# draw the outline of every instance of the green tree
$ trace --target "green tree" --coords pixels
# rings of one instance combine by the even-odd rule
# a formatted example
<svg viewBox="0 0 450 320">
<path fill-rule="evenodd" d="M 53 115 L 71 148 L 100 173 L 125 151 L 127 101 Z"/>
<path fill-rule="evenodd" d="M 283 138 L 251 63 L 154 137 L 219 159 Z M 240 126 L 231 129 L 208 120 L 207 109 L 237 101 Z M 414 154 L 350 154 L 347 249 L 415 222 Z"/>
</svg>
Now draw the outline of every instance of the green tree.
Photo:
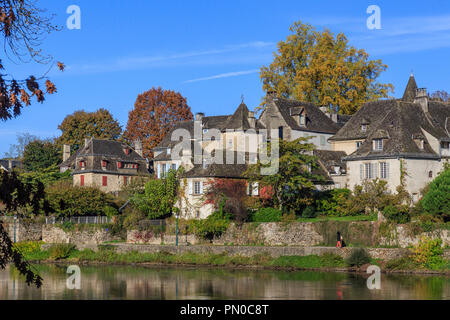
<svg viewBox="0 0 450 320">
<path fill-rule="evenodd" d="M 66 116 L 62 123 L 57 128 L 62 131 L 62 135 L 58 138 L 57 142 L 60 147 L 64 144 L 70 144 L 72 151 L 77 150 L 84 145 L 84 139 L 89 138 L 110 139 L 115 140 L 120 137 L 122 130 L 119 123 L 108 110 L 101 108 L 94 112 L 77 111 L 70 115 Z"/>
<path fill-rule="evenodd" d="M 263 91 L 268 92 L 275 91 L 278 96 L 288 98 L 293 98 L 303 101 L 314 103 L 320 106 L 339 106 L 339 113 L 354 114 L 365 102 L 385 97 L 393 90 L 393 84 L 382 84 L 376 81 L 381 72 L 386 70 L 387 66 L 380 60 L 369 60 L 369 55 L 362 49 L 357 49 L 348 45 L 348 41 L 345 35 L 341 33 L 335 35 L 326 29 L 321 32 L 308 24 L 304 24 L 299 21 L 293 24 L 289 29 L 293 34 L 289 35 L 286 40 L 278 42 L 278 52 L 274 54 L 274 61 L 268 66 L 262 66 L 260 76 L 263 83 Z"/>
<path fill-rule="evenodd" d="M 62 155 L 61 150 L 56 144 L 49 140 L 41 140 L 37 139 L 28 143 L 24 148 L 23 159 L 23 165 L 25 170 L 30 171 L 36 171 L 46 169 L 50 167 L 58 165 L 62 160 Z"/>
<path fill-rule="evenodd" d="M 108 207 L 116 207 L 112 196 L 94 187 L 88 187 L 72 186 L 71 181 L 60 181 L 46 188 L 46 199 L 50 206 L 52 212 L 57 216 L 62 216 L 66 217 L 73 216 L 85 216 L 105 215 Z"/>
<path fill-rule="evenodd" d="M 145 185 L 145 189 L 144 193 L 136 193 L 129 201 L 149 218 L 152 219 L 158 218 L 170 215 L 174 211 L 174 207 L 177 200 L 179 185 L 179 177 L 180 171 L 169 170 L 169 172 L 165 178 L 161 179 L 150 179 Z"/>
<path fill-rule="evenodd" d="M 250 165 L 244 175 L 252 182 L 259 182 L 261 187 L 270 186 L 273 190 L 273 198 L 274 202 L 283 212 L 300 211 L 306 206 L 312 204 L 312 192 L 315 188 L 315 182 L 323 181 L 323 177 L 313 173 L 313 170 L 318 167 L 317 158 L 311 154 L 315 147 L 313 143 L 306 143 L 311 138 L 299 138 L 293 141 L 279 140 L 279 157 L 270 164 L 259 161 L 255 164 Z M 274 161 L 278 163 L 278 169 L 276 173 L 268 175 L 261 174 L 261 169 L 270 167 L 274 165 Z M 269 154 L 274 146 L 272 141 L 267 147 Z"/>
<path fill-rule="evenodd" d="M 421 200 L 421 205 L 425 212 L 436 216 L 441 217 L 445 220 L 449 220 L 450 216 L 450 168 L 447 167 L 444 171 L 431 182 L 427 191 Z"/>
</svg>

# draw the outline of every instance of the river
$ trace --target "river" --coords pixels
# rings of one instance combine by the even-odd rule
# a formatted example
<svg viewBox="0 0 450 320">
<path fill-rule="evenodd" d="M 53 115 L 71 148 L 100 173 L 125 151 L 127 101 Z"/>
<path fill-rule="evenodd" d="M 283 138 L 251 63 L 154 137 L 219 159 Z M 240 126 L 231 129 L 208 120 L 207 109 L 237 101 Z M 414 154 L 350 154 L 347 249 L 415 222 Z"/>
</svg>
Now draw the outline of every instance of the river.
<svg viewBox="0 0 450 320">
<path fill-rule="evenodd" d="M 35 265 L 37 270 L 44 280 L 43 286 L 39 289 L 27 286 L 22 276 L 12 267 L 0 271 L 0 299 L 50 300 L 57 299 L 98 299 L 102 300 L 111 299 L 237 299 L 310 299 L 316 300 L 359 299 L 367 300 L 378 299 L 425 299 L 450 300 L 450 278 L 445 276 L 401 275 L 381 275 L 381 288 L 369 290 L 366 284 L 368 275 L 361 275 L 349 273 L 327 272 L 295 271 L 194 268 L 122 266 L 80 266 L 80 289 L 67 289 L 66 280 L 70 275 L 66 273 L 68 266 L 52 265 Z"/>
</svg>

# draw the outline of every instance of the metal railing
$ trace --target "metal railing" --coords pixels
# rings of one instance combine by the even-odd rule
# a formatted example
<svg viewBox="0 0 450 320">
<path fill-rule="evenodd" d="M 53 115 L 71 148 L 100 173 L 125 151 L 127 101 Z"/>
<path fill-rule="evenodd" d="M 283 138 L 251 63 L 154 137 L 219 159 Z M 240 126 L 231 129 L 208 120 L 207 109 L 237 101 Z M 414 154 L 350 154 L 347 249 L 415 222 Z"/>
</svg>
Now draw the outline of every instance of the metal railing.
<svg viewBox="0 0 450 320">
<path fill-rule="evenodd" d="M 46 217 L 45 219 L 45 223 L 48 224 L 61 224 L 67 222 L 71 222 L 77 224 L 101 224 L 112 223 L 112 219 L 111 217 L 103 216 L 79 216 L 75 217 Z"/>
</svg>

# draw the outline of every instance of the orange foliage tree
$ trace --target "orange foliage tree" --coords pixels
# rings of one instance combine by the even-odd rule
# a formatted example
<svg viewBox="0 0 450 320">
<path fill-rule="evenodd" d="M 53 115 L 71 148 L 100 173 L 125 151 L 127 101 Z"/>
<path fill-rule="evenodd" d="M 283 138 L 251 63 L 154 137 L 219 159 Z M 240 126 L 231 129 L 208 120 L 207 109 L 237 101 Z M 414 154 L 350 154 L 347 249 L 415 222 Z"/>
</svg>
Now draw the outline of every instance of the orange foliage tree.
<svg viewBox="0 0 450 320">
<path fill-rule="evenodd" d="M 124 136 L 127 140 L 132 141 L 138 138 L 142 141 L 144 157 L 153 157 L 152 149 L 158 145 L 169 131 L 174 127 L 177 122 L 185 120 L 192 120 L 193 116 L 190 107 L 187 105 L 186 98 L 179 93 L 171 90 L 164 90 L 159 87 L 153 88 L 143 93 L 138 95 L 133 110 L 129 112 L 128 120 Z"/>
<path fill-rule="evenodd" d="M 53 60 L 51 56 L 44 56 L 39 46 L 47 33 L 60 29 L 51 23 L 51 17 L 44 16 L 44 10 L 36 7 L 34 1 L 14 0 L 0 0 L 0 33 L 4 39 L 4 50 L 5 54 L 10 60 L 14 57 L 23 62 L 30 60 L 43 64 L 47 64 Z M 37 102 L 42 103 L 45 99 L 45 94 L 52 94 L 57 91 L 55 85 L 44 75 L 37 78 L 33 75 L 21 80 L 16 79 L 5 71 L 3 62 L 0 58 L 0 120 L 4 121 L 20 115 L 22 107 L 30 105 L 33 96 Z M 57 61 L 57 66 L 61 71 L 65 68 L 63 63 Z"/>
</svg>

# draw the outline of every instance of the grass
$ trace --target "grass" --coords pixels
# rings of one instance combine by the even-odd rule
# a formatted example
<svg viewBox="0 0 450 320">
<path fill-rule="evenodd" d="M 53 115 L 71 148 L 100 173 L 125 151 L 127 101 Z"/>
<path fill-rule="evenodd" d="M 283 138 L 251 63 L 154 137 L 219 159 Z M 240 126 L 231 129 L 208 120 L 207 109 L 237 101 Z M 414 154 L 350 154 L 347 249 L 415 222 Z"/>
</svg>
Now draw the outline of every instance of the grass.
<svg viewBox="0 0 450 320">
<path fill-rule="evenodd" d="M 297 218 L 296 221 L 301 222 L 312 222 L 331 221 L 344 221 L 348 222 L 355 221 L 376 221 L 378 216 L 374 215 L 361 215 L 359 216 L 351 216 L 335 217 L 321 216 L 313 218 Z"/>
</svg>

